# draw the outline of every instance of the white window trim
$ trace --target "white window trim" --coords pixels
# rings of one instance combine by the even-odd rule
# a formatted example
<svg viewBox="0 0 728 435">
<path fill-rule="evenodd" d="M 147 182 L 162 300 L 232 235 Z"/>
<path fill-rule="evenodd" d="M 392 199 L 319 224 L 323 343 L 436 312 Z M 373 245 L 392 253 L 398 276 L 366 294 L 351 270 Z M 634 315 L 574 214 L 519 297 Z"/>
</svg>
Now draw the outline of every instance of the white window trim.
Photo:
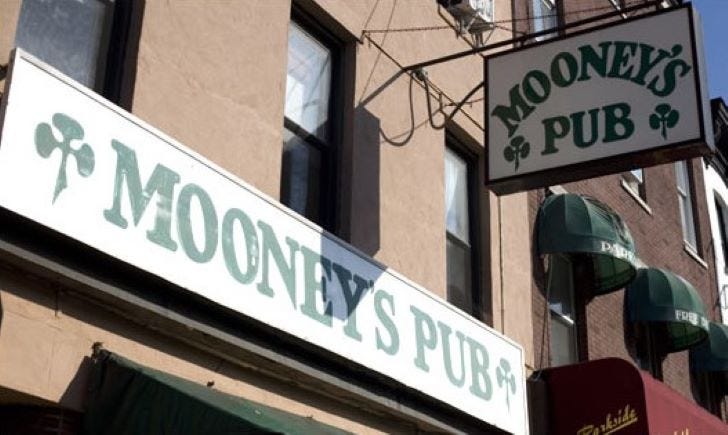
<svg viewBox="0 0 728 435">
<path fill-rule="evenodd" d="M 688 162 L 683 160 L 675 163 L 676 189 L 684 204 L 683 207 L 688 211 L 683 213 L 683 209 L 679 209 L 683 236 L 683 242 L 690 249 L 695 256 L 700 257 L 697 253 L 697 246 L 698 238 L 695 213 L 692 195 L 690 189 L 691 185 L 690 170 L 688 166 Z M 687 240 L 686 227 L 691 226 L 693 235 L 695 239 L 694 242 Z M 685 178 L 684 180 L 686 187 L 682 188 L 678 166 L 682 166 Z M 691 219 L 688 223 L 685 218 L 688 213 Z"/>
<path fill-rule="evenodd" d="M 623 178 L 620 183 L 622 187 L 649 215 L 653 215 L 653 212 L 651 208 L 641 197 L 638 192 L 636 192 L 632 186 Z"/>
</svg>

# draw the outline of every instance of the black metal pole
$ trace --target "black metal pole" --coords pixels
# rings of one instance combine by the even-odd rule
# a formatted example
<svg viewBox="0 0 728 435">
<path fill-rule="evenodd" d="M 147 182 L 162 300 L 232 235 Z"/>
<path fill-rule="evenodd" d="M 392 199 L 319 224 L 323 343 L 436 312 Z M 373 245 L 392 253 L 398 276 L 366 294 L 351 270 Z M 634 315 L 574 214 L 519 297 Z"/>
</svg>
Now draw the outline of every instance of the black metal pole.
<svg viewBox="0 0 728 435">
<path fill-rule="evenodd" d="M 662 0 L 653 0 L 645 3 L 632 6 L 571 23 L 566 25 L 537 32 L 527 34 L 522 36 L 460 52 L 434 59 L 403 67 L 403 71 L 407 72 L 449 61 L 463 57 L 484 52 L 516 43 L 525 41 L 540 36 L 551 34 L 559 30 L 573 28 L 619 15 L 646 8 L 656 6 L 662 3 Z"/>
</svg>

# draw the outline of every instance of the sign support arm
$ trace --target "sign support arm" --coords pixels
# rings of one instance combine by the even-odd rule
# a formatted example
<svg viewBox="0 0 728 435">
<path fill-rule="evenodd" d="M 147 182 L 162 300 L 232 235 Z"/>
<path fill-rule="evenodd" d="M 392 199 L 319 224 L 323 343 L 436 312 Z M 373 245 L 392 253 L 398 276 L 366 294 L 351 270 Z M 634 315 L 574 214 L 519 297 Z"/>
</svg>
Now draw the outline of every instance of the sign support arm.
<svg viewBox="0 0 728 435">
<path fill-rule="evenodd" d="M 603 14 L 598 15 L 554 28 L 546 29 L 542 31 L 527 34 L 514 38 L 455 53 L 449 55 L 434 59 L 410 65 L 403 68 L 405 72 L 415 71 L 419 69 L 457 59 L 463 57 L 485 52 L 518 43 L 525 42 L 536 37 L 554 33 L 554 31 L 563 30 L 588 24 L 642 9 L 657 6 L 661 4 L 663 0 L 653 0 L 648 2 L 631 6 Z"/>
</svg>

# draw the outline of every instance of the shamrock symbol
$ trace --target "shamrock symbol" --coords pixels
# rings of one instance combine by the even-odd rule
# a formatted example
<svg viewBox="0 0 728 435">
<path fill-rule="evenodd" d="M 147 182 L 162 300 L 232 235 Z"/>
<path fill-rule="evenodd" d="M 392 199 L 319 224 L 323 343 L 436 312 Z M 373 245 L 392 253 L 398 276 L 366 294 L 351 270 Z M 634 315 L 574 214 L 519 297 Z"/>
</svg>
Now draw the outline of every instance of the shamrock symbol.
<svg viewBox="0 0 728 435">
<path fill-rule="evenodd" d="M 496 369 L 496 377 L 498 385 L 501 388 L 505 386 L 506 392 L 506 403 L 509 410 L 510 410 L 510 395 L 515 393 L 516 388 L 515 377 L 514 373 L 510 373 L 511 369 L 510 364 L 506 359 L 501 358 L 499 365 Z"/>
<path fill-rule="evenodd" d="M 504 156 L 507 162 L 511 162 L 515 161 L 515 169 L 517 172 L 519 165 L 519 159 L 523 158 L 524 160 L 529 154 L 530 148 L 530 144 L 526 142 L 523 136 L 516 136 L 510 141 L 510 145 L 504 149 Z"/>
<path fill-rule="evenodd" d="M 69 155 L 75 157 L 78 172 L 82 177 L 87 177 L 93 172 L 95 163 L 94 154 L 90 146 L 86 143 L 82 144 L 78 150 L 71 148 L 71 141 L 76 140 L 82 140 L 84 136 L 84 132 L 81 126 L 77 121 L 62 113 L 55 113 L 52 118 L 53 125 L 61 134 L 63 138 L 62 142 L 58 142 L 54 136 L 51 127 L 48 123 L 39 123 L 35 131 L 35 143 L 38 154 L 44 158 L 49 158 L 53 150 L 57 148 L 61 150 L 61 161 L 54 191 L 53 202 L 54 203 L 61 191 L 67 187 L 66 167 L 67 161 Z"/>
<path fill-rule="evenodd" d="M 666 134 L 666 129 L 675 127 L 679 119 L 679 113 L 676 109 L 675 111 L 669 104 L 663 103 L 655 106 L 655 113 L 651 114 L 649 118 L 649 124 L 652 129 L 656 130 L 661 127 L 661 134 L 664 139 L 667 139 Z"/>
</svg>

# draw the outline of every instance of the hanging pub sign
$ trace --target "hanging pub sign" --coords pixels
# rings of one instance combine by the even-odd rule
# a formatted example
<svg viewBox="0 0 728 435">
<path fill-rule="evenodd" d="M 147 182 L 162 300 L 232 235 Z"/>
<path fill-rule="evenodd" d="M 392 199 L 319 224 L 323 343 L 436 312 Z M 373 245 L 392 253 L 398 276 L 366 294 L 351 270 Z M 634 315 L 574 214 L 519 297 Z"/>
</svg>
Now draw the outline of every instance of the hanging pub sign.
<svg viewBox="0 0 728 435">
<path fill-rule="evenodd" d="M 488 157 L 486 168 L 486 184 L 496 193 L 503 194 L 609 174 L 704 155 L 713 150 L 713 138 L 705 79 L 701 29 L 697 14 L 688 3 L 680 7 L 594 28 L 568 36 L 493 55 L 485 60 L 486 90 L 487 95 L 485 111 Z"/>
<path fill-rule="evenodd" d="M 320 229 L 176 141 L 20 50 L 15 51 L 0 111 L 0 206 L 134 267 L 169 281 L 179 293 L 190 292 L 300 340 L 303 344 L 352 361 L 465 414 L 512 434 L 528 434 L 524 348 L 395 272 Z"/>
</svg>

